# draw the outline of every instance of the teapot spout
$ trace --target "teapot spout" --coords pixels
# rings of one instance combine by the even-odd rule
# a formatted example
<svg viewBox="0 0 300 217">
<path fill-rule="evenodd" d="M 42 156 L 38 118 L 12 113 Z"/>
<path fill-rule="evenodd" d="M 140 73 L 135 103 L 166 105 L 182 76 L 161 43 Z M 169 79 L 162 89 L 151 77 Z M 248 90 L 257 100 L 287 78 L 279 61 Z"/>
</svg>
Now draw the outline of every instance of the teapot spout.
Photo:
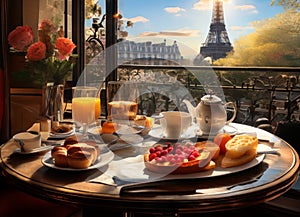
<svg viewBox="0 0 300 217">
<path fill-rule="evenodd" d="M 187 107 L 188 111 L 189 112 L 191 116 L 193 121 L 196 119 L 196 107 L 193 106 L 191 102 L 185 99 L 183 101 Z"/>
</svg>

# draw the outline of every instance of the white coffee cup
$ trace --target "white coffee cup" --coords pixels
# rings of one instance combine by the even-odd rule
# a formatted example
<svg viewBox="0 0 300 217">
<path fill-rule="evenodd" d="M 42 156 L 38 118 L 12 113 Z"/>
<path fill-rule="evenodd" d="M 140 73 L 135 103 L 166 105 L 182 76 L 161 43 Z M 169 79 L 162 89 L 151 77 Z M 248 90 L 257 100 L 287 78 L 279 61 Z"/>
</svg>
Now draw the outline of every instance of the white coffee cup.
<svg viewBox="0 0 300 217">
<path fill-rule="evenodd" d="M 39 134 L 34 134 L 27 132 L 22 132 L 13 136 L 13 139 L 20 144 L 21 151 L 28 152 L 32 151 L 33 149 L 40 148 L 41 146 L 41 135 Z"/>
<path fill-rule="evenodd" d="M 192 121 L 191 115 L 190 114 L 186 112 L 176 111 L 168 111 L 164 112 L 161 112 L 160 115 L 162 117 L 160 120 L 160 124 L 162 128 L 163 134 L 164 137 L 172 139 L 177 139 L 181 137 L 191 125 Z"/>
</svg>

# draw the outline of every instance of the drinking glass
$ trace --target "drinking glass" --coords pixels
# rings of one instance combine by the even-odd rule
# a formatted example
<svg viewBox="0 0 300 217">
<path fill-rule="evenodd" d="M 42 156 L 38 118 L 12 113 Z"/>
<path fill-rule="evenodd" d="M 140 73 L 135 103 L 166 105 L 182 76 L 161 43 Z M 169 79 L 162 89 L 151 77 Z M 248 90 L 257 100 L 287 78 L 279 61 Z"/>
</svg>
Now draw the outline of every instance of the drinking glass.
<svg viewBox="0 0 300 217">
<path fill-rule="evenodd" d="M 72 111 L 72 116 L 73 120 L 81 124 L 82 126 L 82 138 L 83 140 L 87 138 L 87 131 L 88 125 L 92 123 L 96 120 L 95 117 L 95 108 L 98 94 L 98 89 L 94 87 L 82 86 L 73 87 Z"/>
<path fill-rule="evenodd" d="M 111 81 L 108 83 L 107 90 L 107 97 L 108 103 L 107 101 L 108 120 L 116 122 L 125 121 L 131 121 L 135 119 L 137 114 L 138 108 L 137 100 L 138 98 L 138 92 L 137 85 L 135 82 L 125 81 Z"/>
</svg>

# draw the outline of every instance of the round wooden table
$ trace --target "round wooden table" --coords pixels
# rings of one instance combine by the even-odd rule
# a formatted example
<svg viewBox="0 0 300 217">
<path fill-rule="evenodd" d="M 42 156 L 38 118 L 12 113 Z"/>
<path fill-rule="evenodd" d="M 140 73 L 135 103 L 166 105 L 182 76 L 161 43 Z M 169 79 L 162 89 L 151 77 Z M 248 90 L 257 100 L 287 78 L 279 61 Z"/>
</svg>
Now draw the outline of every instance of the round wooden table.
<svg viewBox="0 0 300 217">
<path fill-rule="evenodd" d="M 17 187 L 21 190 L 35 196 L 48 200 L 58 201 L 82 207 L 86 209 L 98 209 L 110 211 L 114 210 L 129 214 L 132 216 L 134 212 L 164 213 L 175 213 L 179 214 L 183 213 L 200 212 L 223 211 L 249 206 L 265 202 L 273 199 L 288 191 L 298 178 L 299 164 L 299 158 L 296 151 L 288 144 L 284 141 L 272 134 L 260 129 L 240 124 L 233 124 L 237 129 L 247 132 L 256 132 L 260 142 L 264 142 L 268 145 L 279 149 L 278 154 L 267 154 L 261 163 L 244 171 L 219 177 L 212 177 L 197 179 L 159 181 L 120 191 L 119 187 L 98 183 L 89 182 L 89 180 L 102 174 L 100 170 L 95 169 L 86 171 L 62 171 L 44 166 L 41 161 L 46 152 L 24 155 L 14 152 L 18 147 L 16 143 L 12 140 L 2 145 L 0 154 L 1 164 L 6 178 Z M 122 154 L 130 156 L 140 154 L 134 147 L 130 147 L 123 150 L 116 151 L 118 156 Z M 195 193 L 198 188 L 199 192 Z M 269 142 L 261 141 L 268 140 Z"/>
</svg>

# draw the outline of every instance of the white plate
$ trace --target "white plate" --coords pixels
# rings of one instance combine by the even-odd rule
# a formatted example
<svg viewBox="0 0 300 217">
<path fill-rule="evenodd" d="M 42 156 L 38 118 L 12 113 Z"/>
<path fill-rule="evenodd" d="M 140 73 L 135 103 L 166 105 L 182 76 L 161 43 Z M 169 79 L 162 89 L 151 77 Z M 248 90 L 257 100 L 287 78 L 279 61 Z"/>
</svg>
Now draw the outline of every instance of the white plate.
<svg viewBox="0 0 300 217">
<path fill-rule="evenodd" d="M 162 128 L 160 125 L 156 125 L 158 126 L 154 126 L 149 132 L 148 135 L 149 135 L 154 138 L 162 140 L 178 140 L 187 139 L 196 138 L 196 135 L 195 126 L 191 126 L 187 131 L 186 133 L 180 136 L 180 138 L 169 138 L 163 135 Z"/>
<path fill-rule="evenodd" d="M 36 148 L 34 149 L 29 152 L 22 151 L 21 148 L 16 149 L 14 152 L 14 153 L 19 154 L 25 155 L 37 153 L 45 151 L 47 151 L 53 148 L 53 146 L 49 145 L 41 144 L 43 145 L 39 148 Z"/>
<path fill-rule="evenodd" d="M 130 181 L 135 182 L 132 180 L 144 180 L 141 182 L 149 182 L 165 180 L 190 179 L 200 178 L 217 177 L 221 176 L 228 175 L 246 170 L 251 168 L 261 163 L 265 157 L 265 153 L 260 155 L 256 155 L 258 156 L 250 162 L 239 166 L 228 168 L 222 168 L 218 166 L 215 169 L 193 173 L 185 174 L 162 174 L 149 171 L 145 168 L 143 156 L 134 157 L 122 160 L 125 162 L 118 161 L 120 162 L 112 162 L 114 163 L 118 163 L 118 171 L 116 171 L 116 176 L 120 179 L 124 181 Z M 127 163 L 130 161 L 132 163 Z"/>
<path fill-rule="evenodd" d="M 261 163 L 265 157 L 265 154 L 261 154 L 256 157 L 256 158 L 249 162 L 245 164 L 238 166 L 227 168 L 222 168 L 217 166 L 213 171 L 213 172 L 209 177 L 219 176 L 226 175 L 242 171 L 249 169 Z M 208 177 L 207 175 L 203 174 L 204 175 L 200 177 Z M 199 174 L 201 174 L 200 172 Z"/>
<path fill-rule="evenodd" d="M 74 129 L 71 130 L 67 132 L 60 133 L 54 132 L 50 132 L 50 136 L 62 136 L 69 135 L 74 133 Z"/>
<path fill-rule="evenodd" d="M 83 169 L 78 169 L 68 168 L 58 167 L 54 165 L 54 162 L 50 151 L 45 154 L 42 159 L 43 166 L 44 165 L 48 167 L 60 170 L 71 171 L 83 171 L 100 168 L 100 167 L 104 166 L 113 160 L 114 156 L 114 153 L 110 150 L 106 152 L 102 154 L 100 154 L 99 159 L 91 166 L 87 168 Z"/>
<path fill-rule="evenodd" d="M 75 130 L 74 129 L 68 132 L 62 133 L 54 133 L 50 132 L 49 135 L 48 139 L 62 139 L 66 138 L 75 134 Z"/>
</svg>

